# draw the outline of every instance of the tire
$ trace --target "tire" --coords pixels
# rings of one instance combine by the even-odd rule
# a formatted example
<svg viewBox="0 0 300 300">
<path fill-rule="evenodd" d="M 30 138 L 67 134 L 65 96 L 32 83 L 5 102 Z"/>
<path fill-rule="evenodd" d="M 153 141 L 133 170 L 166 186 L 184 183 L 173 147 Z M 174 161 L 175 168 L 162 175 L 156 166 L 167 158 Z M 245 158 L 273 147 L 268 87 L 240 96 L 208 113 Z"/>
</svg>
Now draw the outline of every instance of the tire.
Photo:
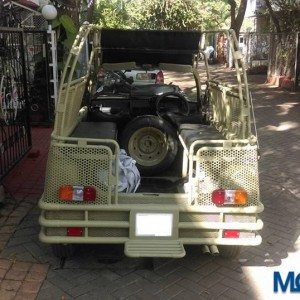
<svg viewBox="0 0 300 300">
<path fill-rule="evenodd" d="M 236 246 L 220 245 L 222 246 L 218 246 L 220 254 L 221 257 L 231 259 L 235 258 L 239 255 L 241 250 L 241 246 Z"/>
<path fill-rule="evenodd" d="M 166 121 L 156 116 L 147 116 L 138 117 L 129 122 L 120 135 L 120 143 L 122 148 L 126 150 L 127 154 L 133 158 L 136 162 L 136 165 L 140 172 L 145 175 L 151 175 L 159 173 L 163 171 L 169 167 L 175 159 L 178 149 L 178 143 L 176 130 Z"/>
<path fill-rule="evenodd" d="M 54 255 L 55 256 L 59 258 L 68 258 L 74 255 L 75 251 L 75 246 L 71 244 L 65 244 L 67 245 L 59 244 L 53 244 L 52 247 L 52 251 Z"/>
</svg>

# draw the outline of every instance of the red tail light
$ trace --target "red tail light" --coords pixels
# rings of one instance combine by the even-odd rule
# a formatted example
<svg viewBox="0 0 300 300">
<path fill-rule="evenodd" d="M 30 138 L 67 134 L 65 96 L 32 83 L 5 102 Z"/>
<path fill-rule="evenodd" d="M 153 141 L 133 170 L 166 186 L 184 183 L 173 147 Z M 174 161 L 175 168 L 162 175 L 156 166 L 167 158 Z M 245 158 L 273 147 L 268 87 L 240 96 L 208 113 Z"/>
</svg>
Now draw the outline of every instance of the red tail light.
<svg viewBox="0 0 300 300">
<path fill-rule="evenodd" d="M 71 227 L 67 228 L 67 236 L 73 236 L 78 237 L 83 236 L 83 228 L 81 227 Z"/>
<path fill-rule="evenodd" d="M 239 238 L 240 236 L 240 231 L 236 230 L 224 230 L 224 238 Z"/>
<path fill-rule="evenodd" d="M 94 187 L 89 186 L 85 186 L 83 192 L 83 200 L 86 201 L 95 201 L 96 199 L 96 191 Z"/>
<path fill-rule="evenodd" d="M 162 71 L 160 70 L 156 75 L 156 79 L 155 83 L 158 84 L 163 84 L 164 82 L 164 76 Z"/>
<path fill-rule="evenodd" d="M 225 200 L 225 190 L 223 189 L 216 189 L 218 190 L 214 190 L 212 194 L 212 202 L 217 205 L 223 205 Z"/>
</svg>

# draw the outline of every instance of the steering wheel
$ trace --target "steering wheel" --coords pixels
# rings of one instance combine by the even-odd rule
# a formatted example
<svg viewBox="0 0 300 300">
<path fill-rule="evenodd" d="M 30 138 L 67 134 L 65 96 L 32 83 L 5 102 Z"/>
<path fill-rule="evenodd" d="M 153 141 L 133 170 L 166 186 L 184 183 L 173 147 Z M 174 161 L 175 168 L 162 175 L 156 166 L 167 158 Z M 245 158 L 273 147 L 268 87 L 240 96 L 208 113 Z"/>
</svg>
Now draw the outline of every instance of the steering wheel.
<svg viewBox="0 0 300 300">
<path fill-rule="evenodd" d="M 180 107 L 178 107 L 178 111 L 179 110 L 181 115 L 185 116 L 189 115 L 190 111 L 189 102 L 187 98 L 186 98 L 184 94 L 177 92 L 167 92 L 169 93 L 165 93 L 158 97 L 156 101 L 156 112 L 159 117 L 162 117 L 162 108 L 164 107 L 163 103 L 167 104 L 167 103 L 172 101 L 171 98 L 173 97 L 180 100 Z"/>
</svg>

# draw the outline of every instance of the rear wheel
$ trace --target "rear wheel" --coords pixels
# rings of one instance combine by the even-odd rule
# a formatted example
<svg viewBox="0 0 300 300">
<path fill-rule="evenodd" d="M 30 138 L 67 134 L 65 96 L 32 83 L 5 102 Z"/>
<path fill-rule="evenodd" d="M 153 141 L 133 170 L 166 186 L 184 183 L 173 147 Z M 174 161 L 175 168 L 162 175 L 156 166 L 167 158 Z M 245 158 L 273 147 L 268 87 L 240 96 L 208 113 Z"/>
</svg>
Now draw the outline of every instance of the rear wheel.
<svg viewBox="0 0 300 300">
<path fill-rule="evenodd" d="M 75 251 L 75 246 L 71 244 L 53 244 L 52 247 L 52 251 L 55 256 L 59 258 L 68 258 L 74 255 Z"/>
<path fill-rule="evenodd" d="M 220 254 L 221 257 L 226 258 L 235 258 L 239 255 L 241 250 L 241 246 L 222 245 L 221 245 L 219 246 L 218 246 Z"/>
<path fill-rule="evenodd" d="M 121 145 L 136 162 L 139 170 L 142 174 L 154 174 L 162 171 L 166 169 L 171 165 L 175 158 L 178 150 L 178 143 L 175 129 L 166 121 L 156 116 L 142 116 L 136 118 L 127 124 L 121 135 L 120 140 Z"/>
</svg>

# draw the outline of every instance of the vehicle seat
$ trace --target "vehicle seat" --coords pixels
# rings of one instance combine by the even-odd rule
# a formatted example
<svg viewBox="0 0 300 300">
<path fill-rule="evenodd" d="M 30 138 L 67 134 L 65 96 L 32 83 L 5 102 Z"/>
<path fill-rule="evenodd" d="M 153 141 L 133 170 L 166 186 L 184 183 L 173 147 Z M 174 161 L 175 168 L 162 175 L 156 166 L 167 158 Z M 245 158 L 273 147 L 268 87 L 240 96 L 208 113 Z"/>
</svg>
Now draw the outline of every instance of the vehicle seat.
<svg viewBox="0 0 300 300">
<path fill-rule="evenodd" d="M 133 86 L 130 95 L 133 98 L 149 98 L 161 95 L 166 93 L 173 92 L 175 92 L 174 93 L 178 91 L 178 87 L 173 85 L 157 84 L 150 84 L 148 85 L 141 85 Z"/>
<path fill-rule="evenodd" d="M 184 124 L 202 124 L 204 123 L 203 118 L 203 116 L 198 112 L 187 116 L 181 115 L 177 113 L 172 112 L 168 112 L 162 116 L 168 121 L 179 131 L 181 125 Z"/>
<path fill-rule="evenodd" d="M 209 125 L 197 124 L 181 124 L 179 127 L 179 133 L 187 148 L 189 149 L 192 143 L 198 140 L 221 140 L 225 139 L 219 131 L 214 127 Z"/>
<path fill-rule="evenodd" d="M 117 138 L 117 127 L 116 123 L 110 122 L 80 122 L 71 135 L 71 137 L 83 138 L 100 139 L 109 139 L 116 140 Z"/>
</svg>

